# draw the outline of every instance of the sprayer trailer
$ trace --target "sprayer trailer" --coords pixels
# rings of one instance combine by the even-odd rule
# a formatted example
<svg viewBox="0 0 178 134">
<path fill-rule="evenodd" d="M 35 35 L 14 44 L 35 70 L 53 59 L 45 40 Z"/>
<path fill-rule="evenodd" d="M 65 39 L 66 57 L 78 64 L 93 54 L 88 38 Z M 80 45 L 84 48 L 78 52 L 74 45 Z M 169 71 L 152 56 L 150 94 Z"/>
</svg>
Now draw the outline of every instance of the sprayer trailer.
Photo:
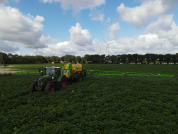
<svg viewBox="0 0 178 134">
<path fill-rule="evenodd" d="M 59 90 L 67 85 L 67 81 L 77 82 L 86 79 L 86 73 L 84 69 L 81 64 L 73 64 L 69 63 L 67 64 L 62 64 L 62 67 L 49 67 L 41 68 L 40 67 L 39 72 L 42 76 L 39 79 L 32 82 L 30 86 L 30 92 L 41 91 L 45 91 L 45 93 L 51 93 L 55 91 L 55 90 Z"/>
</svg>

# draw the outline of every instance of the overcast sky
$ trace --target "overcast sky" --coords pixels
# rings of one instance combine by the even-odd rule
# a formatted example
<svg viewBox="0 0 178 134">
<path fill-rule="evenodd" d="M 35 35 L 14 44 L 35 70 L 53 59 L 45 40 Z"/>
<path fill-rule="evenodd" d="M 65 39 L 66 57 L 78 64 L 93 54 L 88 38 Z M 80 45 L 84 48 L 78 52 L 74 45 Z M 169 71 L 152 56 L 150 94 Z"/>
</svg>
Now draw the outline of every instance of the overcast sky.
<svg viewBox="0 0 178 134">
<path fill-rule="evenodd" d="M 23 55 L 36 55 L 51 56 L 55 55 L 60 57 L 69 54 L 77 56 L 83 56 L 86 54 L 108 54 L 108 49 L 106 49 L 106 44 L 103 39 L 103 38 L 109 43 L 113 43 L 109 45 L 109 55 L 128 54 L 144 54 L 148 53 L 165 54 L 169 53 L 172 54 L 178 53 L 178 0 L 0 0 L 0 51 L 2 52 Z"/>
</svg>

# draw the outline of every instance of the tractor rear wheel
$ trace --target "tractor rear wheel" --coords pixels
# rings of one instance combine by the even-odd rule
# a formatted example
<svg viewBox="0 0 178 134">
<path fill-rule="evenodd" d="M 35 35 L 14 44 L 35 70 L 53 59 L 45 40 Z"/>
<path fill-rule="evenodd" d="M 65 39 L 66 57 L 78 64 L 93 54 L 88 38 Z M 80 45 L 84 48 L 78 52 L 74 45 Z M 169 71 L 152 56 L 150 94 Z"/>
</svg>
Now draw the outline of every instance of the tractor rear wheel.
<svg viewBox="0 0 178 134">
<path fill-rule="evenodd" d="M 47 85 L 45 87 L 45 93 L 53 93 L 55 90 L 55 84 L 53 83 L 47 83 Z"/>
<path fill-rule="evenodd" d="M 66 86 L 67 85 L 67 81 L 66 77 L 63 77 L 61 81 L 61 86 L 60 87 L 62 88 Z"/>
<path fill-rule="evenodd" d="M 33 92 L 38 91 L 34 88 L 37 86 L 37 82 L 32 82 L 30 86 L 30 92 Z"/>
</svg>

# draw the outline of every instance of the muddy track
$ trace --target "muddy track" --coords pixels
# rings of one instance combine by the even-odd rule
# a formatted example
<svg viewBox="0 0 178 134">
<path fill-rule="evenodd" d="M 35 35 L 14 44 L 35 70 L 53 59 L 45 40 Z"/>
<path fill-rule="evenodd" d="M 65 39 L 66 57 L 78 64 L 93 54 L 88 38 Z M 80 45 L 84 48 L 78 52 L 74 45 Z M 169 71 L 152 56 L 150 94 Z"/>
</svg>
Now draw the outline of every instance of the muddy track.
<svg viewBox="0 0 178 134">
<path fill-rule="evenodd" d="M 6 68 L 0 67 L 0 74 L 5 74 L 12 73 L 16 73 L 20 71 L 20 70 L 12 68 Z"/>
</svg>

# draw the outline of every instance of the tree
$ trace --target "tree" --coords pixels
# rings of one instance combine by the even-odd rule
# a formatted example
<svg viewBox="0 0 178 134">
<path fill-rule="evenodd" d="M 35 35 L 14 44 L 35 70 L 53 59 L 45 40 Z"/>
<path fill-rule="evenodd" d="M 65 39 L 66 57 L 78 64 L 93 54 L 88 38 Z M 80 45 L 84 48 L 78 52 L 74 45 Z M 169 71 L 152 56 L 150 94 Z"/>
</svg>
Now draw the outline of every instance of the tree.
<svg viewBox="0 0 178 134">
<path fill-rule="evenodd" d="M 105 60 L 105 53 L 104 55 L 100 55 L 99 63 L 103 63 Z"/>
<path fill-rule="evenodd" d="M 164 59 L 163 60 L 164 56 L 161 54 L 159 54 L 158 57 L 160 63 L 161 65 L 161 63 Z"/>
<path fill-rule="evenodd" d="M 167 66 L 171 60 L 171 54 L 167 54 L 165 55 L 165 59 L 167 63 Z"/>
<path fill-rule="evenodd" d="M 50 60 L 54 62 L 54 61 L 58 61 L 58 57 L 57 56 L 54 56 L 50 57 Z"/>
<path fill-rule="evenodd" d="M 142 63 L 145 59 L 145 56 L 143 55 L 138 55 L 138 59 L 140 63 L 141 61 L 141 65 Z"/>
<path fill-rule="evenodd" d="M 45 56 L 44 58 L 46 59 L 48 63 L 49 63 L 53 62 L 50 60 L 50 56 Z"/>
<path fill-rule="evenodd" d="M 10 60 L 7 54 L 5 53 L 3 53 L 3 56 L 4 64 L 10 64 L 10 61 L 8 60 Z"/>
<path fill-rule="evenodd" d="M 121 55 L 117 55 L 116 58 L 117 56 L 117 63 L 120 64 L 121 60 Z"/>
<path fill-rule="evenodd" d="M 126 54 L 122 54 L 120 57 L 123 64 L 125 64 L 127 59 L 127 55 Z"/>
<path fill-rule="evenodd" d="M 133 60 L 135 63 L 136 65 L 138 61 L 138 54 L 133 54 Z"/>
<path fill-rule="evenodd" d="M 113 64 L 117 59 L 118 58 L 114 55 L 110 56 L 110 60 L 112 61 Z"/>
<path fill-rule="evenodd" d="M 76 62 L 76 58 L 75 55 L 72 55 L 71 58 L 71 63 L 72 61 Z"/>
<path fill-rule="evenodd" d="M 150 63 L 151 59 L 151 54 L 147 54 L 149 53 L 145 54 L 145 58 L 146 58 L 148 65 Z"/>
<path fill-rule="evenodd" d="M 154 65 L 157 60 L 158 58 L 158 55 L 156 54 L 151 54 L 151 61 L 154 62 Z"/>
<path fill-rule="evenodd" d="M 81 61 L 82 60 L 80 56 L 76 56 L 75 60 L 76 58 L 76 62 L 77 60 L 79 64 Z"/>
<path fill-rule="evenodd" d="M 171 58 L 174 63 L 174 66 L 178 60 L 178 53 L 174 54 L 176 55 L 172 54 L 171 57 Z"/>
<path fill-rule="evenodd" d="M 132 60 L 133 62 L 133 56 L 130 54 L 127 55 L 129 64 L 131 63 Z"/>
<path fill-rule="evenodd" d="M 68 62 L 72 62 L 73 61 L 72 56 L 73 55 L 69 55 L 67 53 L 64 57 L 64 60 Z"/>
<path fill-rule="evenodd" d="M 82 63 L 85 63 L 86 62 L 85 57 L 80 58 L 82 59 Z"/>
<path fill-rule="evenodd" d="M 61 61 L 64 61 L 64 56 L 62 56 L 61 59 Z"/>
</svg>

